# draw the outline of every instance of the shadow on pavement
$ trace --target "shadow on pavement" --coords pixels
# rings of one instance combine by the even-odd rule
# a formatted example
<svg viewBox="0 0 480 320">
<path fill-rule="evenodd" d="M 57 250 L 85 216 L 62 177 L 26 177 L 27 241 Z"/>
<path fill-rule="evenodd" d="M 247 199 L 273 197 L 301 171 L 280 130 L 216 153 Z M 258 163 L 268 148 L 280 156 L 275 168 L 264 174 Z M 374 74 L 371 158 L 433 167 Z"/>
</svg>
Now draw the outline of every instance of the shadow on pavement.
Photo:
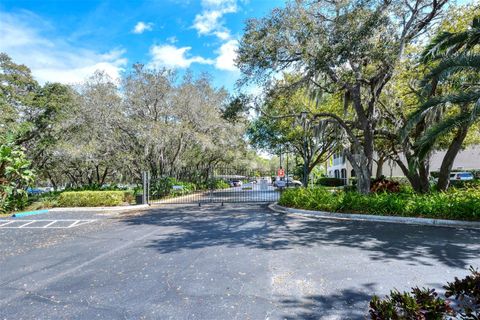
<svg viewBox="0 0 480 320">
<path fill-rule="evenodd" d="M 216 205 L 199 207 L 193 206 L 172 206 L 153 209 L 140 216 L 126 217 L 123 222 L 133 225 L 154 225 L 172 228 L 165 235 L 148 245 L 163 253 L 217 246 L 238 247 L 242 246 L 264 250 L 287 250 L 297 247 L 330 246 L 345 246 L 364 250 L 372 260 L 404 260 L 413 265 L 427 265 L 442 264 L 449 267 L 466 268 L 470 259 L 477 258 L 480 251 L 480 231 L 440 227 L 428 227 L 387 223 L 313 219 L 296 216 L 273 213 L 266 206 L 238 204 L 223 207 Z"/>
<path fill-rule="evenodd" d="M 303 297 L 299 299 L 287 297 L 280 297 L 278 304 L 284 312 L 281 319 L 290 320 L 307 320 L 332 319 L 332 311 L 335 310 L 335 319 L 345 319 L 354 320 L 366 319 L 367 312 L 365 307 L 371 298 L 371 294 L 364 293 L 372 290 L 373 284 L 371 285 L 366 285 L 364 290 L 361 291 L 352 289 L 342 290 L 338 294 L 328 295 L 312 295 Z"/>
</svg>

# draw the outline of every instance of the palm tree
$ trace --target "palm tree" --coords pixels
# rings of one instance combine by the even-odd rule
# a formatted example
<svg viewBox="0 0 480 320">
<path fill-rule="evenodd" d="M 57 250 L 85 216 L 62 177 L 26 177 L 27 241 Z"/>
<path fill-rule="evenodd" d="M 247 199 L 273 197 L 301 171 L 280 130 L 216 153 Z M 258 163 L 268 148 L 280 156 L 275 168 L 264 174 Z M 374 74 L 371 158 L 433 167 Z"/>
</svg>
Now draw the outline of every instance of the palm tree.
<svg viewBox="0 0 480 320">
<path fill-rule="evenodd" d="M 439 178 L 437 186 L 440 191 L 448 188 L 451 169 L 456 156 L 461 149 L 469 128 L 480 116 L 480 56 L 478 48 L 480 44 L 480 16 L 476 16 L 473 20 L 470 28 L 466 31 L 454 33 L 444 32 L 434 38 L 421 55 L 421 63 L 435 65 L 425 77 L 421 83 L 426 100 L 410 117 L 404 132 L 408 133 L 418 123 L 428 118 L 437 120 L 434 125 L 429 128 L 420 139 L 415 142 L 418 158 L 425 159 L 429 154 L 438 138 L 450 132 L 454 132 L 454 137 L 449 146 L 441 165 Z M 460 109 L 452 115 L 445 116 L 445 111 L 454 107 Z M 449 86 L 449 93 L 443 94 L 439 88 L 441 84 Z"/>
</svg>

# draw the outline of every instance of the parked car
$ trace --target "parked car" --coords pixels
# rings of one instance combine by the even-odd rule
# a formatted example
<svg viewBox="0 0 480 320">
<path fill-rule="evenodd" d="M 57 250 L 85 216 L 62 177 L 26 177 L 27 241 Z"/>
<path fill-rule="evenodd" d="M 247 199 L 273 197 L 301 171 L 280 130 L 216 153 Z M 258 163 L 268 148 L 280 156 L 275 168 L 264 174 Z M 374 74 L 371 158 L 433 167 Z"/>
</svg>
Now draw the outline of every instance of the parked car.
<svg viewBox="0 0 480 320">
<path fill-rule="evenodd" d="M 32 188 L 28 187 L 26 191 L 28 195 L 38 195 L 43 193 L 46 192 L 38 188 Z"/>
<path fill-rule="evenodd" d="M 296 180 L 292 179 L 288 179 L 287 182 L 287 187 L 302 187 L 303 185 L 301 181 Z"/>
<path fill-rule="evenodd" d="M 234 187 L 241 187 L 242 185 L 242 181 L 240 180 L 232 180 L 231 182 L 231 186 Z"/>
<path fill-rule="evenodd" d="M 281 182 L 280 186 L 293 187 L 300 187 L 303 185 L 302 182 L 290 178 L 281 180 L 282 179 L 277 178 L 273 183 L 274 187 L 279 187 L 278 182 L 278 181 L 282 181 L 282 184 Z"/>
<path fill-rule="evenodd" d="M 284 188 L 286 185 L 286 181 L 278 178 L 273 182 L 273 186 L 277 188 Z"/>
<path fill-rule="evenodd" d="M 470 172 L 456 172 L 450 174 L 450 180 L 458 181 L 459 180 L 461 181 L 474 180 L 474 175 Z"/>
</svg>

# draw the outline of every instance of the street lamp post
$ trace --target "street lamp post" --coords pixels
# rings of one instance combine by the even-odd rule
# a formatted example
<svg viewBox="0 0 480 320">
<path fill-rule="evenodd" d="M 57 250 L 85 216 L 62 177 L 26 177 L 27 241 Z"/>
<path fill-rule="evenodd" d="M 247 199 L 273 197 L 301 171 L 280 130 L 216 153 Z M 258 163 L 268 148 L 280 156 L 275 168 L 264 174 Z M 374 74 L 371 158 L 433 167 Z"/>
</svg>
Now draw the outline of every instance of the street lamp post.
<svg viewBox="0 0 480 320">
<path fill-rule="evenodd" d="M 307 188 L 308 180 L 308 172 L 307 161 L 306 161 L 308 156 L 307 153 L 308 152 L 307 147 L 307 139 L 306 135 L 308 127 L 308 121 L 307 117 L 308 113 L 306 111 L 302 111 L 300 114 L 300 118 L 302 122 L 303 136 L 303 151 L 304 155 L 303 172 L 303 177 L 302 182 L 305 188 L 306 186 Z"/>
</svg>

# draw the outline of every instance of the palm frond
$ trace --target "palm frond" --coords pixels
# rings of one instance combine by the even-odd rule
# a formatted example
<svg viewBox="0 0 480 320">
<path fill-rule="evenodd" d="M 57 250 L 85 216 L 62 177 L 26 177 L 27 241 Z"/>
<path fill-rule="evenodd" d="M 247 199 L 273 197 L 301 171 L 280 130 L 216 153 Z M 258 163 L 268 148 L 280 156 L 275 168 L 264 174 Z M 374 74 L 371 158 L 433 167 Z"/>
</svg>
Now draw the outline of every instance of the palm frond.
<svg viewBox="0 0 480 320">
<path fill-rule="evenodd" d="M 444 58 L 441 62 L 426 75 L 421 84 L 421 86 L 426 86 L 427 82 L 431 81 L 433 79 L 441 80 L 446 78 L 452 75 L 463 71 L 472 70 L 476 70 L 480 71 L 480 55 L 477 54 L 473 55 L 460 54 L 455 56 L 449 57 Z"/>
<path fill-rule="evenodd" d="M 428 154 L 439 137 L 463 125 L 467 124 L 467 125 L 471 124 L 475 121 L 480 117 L 480 97 L 474 105 L 473 109 L 469 112 L 463 112 L 457 115 L 448 118 L 427 130 L 423 136 L 414 144 L 418 147 L 417 152 L 420 159 L 424 159 Z"/>
<path fill-rule="evenodd" d="M 475 45 L 480 44 L 480 15 L 473 18 L 471 25 L 471 28 L 462 32 L 453 33 L 447 32 L 443 32 L 437 35 L 422 52 L 420 59 L 422 63 L 427 63 L 434 60 L 442 59 L 443 57 L 455 54 L 462 50 L 466 52 L 473 48 Z"/>
<path fill-rule="evenodd" d="M 468 40 L 469 36 L 469 32 L 454 33 L 443 32 L 433 39 L 421 54 L 421 62 L 426 63 L 441 58 L 446 55 L 456 53 Z"/>
<path fill-rule="evenodd" d="M 400 138 L 403 142 L 407 137 L 410 131 L 427 115 L 448 103 L 453 104 L 465 104 L 477 102 L 480 98 L 480 91 L 476 90 L 460 93 L 434 97 L 428 100 L 423 104 L 414 112 L 410 115 L 408 119 L 406 124 L 400 133 Z"/>
</svg>

